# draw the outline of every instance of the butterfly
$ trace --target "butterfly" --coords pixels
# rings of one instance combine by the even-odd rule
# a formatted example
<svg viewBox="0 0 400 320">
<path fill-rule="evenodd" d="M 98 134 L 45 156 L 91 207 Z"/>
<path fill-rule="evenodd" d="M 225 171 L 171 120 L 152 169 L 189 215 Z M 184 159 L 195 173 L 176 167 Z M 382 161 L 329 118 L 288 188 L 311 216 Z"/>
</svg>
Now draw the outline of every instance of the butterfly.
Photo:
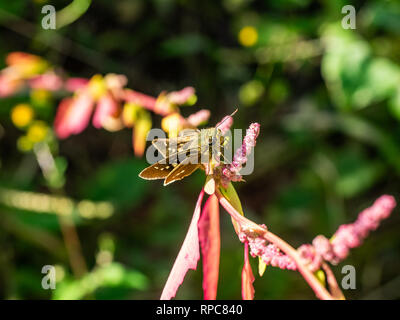
<svg viewBox="0 0 400 320">
<path fill-rule="evenodd" d="M 209 170 L 208 174 L 212 174 L 213 163 L 219 163 L 221 155 L 223 158 L 222 148 L 226 141 L 220 129 L 216 128 L 210 128 L 206 129 L 188 129 L 182 130 L 177 138 L 161 139 L 154 139 L 152 142 L 153 146 L 159 151 L 163 158 L 157 162 L 144 169 L 139 175 L 142 178 L 147 180 L 164 179 L 164 186 L 165 186 L 175 181 L 180 180 L 190 175 L 198 169 L 201 168 Z"/>
</svg>

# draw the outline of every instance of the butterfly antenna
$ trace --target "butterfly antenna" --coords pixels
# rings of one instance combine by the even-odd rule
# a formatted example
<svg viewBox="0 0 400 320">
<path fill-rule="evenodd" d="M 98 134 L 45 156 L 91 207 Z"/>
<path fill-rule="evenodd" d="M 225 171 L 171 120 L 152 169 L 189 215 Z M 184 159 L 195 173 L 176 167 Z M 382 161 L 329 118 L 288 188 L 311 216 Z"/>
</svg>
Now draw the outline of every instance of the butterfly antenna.
<svg viewBox="0 0 400 320">
<path fill-rule="evenodd" d="M 237 113 L 238 109 L 237 107 L 234 112 L 229 116 L 232 117 Z"/>
<path fill-rule="evenodd" d="M 225 117 L 216 127 L 218 127 L 222 125 L 225 121 L 229 119 L 229 117 L 232 117 L 237 113 L 238 109 L 238 108 L 230 115 Z"/>
</svg>

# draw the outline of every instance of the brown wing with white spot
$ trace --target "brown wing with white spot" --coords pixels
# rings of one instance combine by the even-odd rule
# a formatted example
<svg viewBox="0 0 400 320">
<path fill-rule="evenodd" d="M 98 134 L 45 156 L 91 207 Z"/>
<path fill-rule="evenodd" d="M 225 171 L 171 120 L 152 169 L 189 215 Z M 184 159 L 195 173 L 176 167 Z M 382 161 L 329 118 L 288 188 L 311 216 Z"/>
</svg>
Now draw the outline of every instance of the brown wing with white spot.
<svg viewBox="0 0 400 320">
<path fill-rule="evenodd" d="M 187 176 L 191 175 L 194 171 L 201 167 L 201 164 L 190 164 L 192 163 L 187 164 L 183 164 L 181 163 L 174 168 L 166 178 L 164 181 L 164 186 L 165 186 L 175 181 L 180 180 Z"/>
<path fill-rule="evenodd" d="M 163 164 L 158 162 L 144 169 L 139 175 L 142 178 L 148 180 L 163 179 L 165 178 L 173 171 L 174 167 L 172 164 Z"/>
</svg>

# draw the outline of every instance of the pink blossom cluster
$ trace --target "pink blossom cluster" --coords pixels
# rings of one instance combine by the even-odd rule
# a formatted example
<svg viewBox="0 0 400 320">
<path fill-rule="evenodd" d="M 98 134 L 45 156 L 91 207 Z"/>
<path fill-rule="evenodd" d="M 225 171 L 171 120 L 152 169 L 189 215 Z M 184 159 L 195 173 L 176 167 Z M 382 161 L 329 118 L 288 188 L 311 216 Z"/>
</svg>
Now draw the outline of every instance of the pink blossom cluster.
<svg viewBox="0 0 400 320">
<path fill-rule="evenodd" d="M 167 98 L 170 103 L 177 105 L 182 105 L 186 103 L 191 97 L 195 95 L 195 89 L 192 87 L 185 87 L 185 88 L 179 91 L 173 91 L 167 94 Z"/>
<path fill-rule="evenodd" d="M 243 166 L 247 162 L 247 158 L 250 153 L 252 149 L 256 144 L 256 138 L 258 137 L 260 130 L 260 124 L 256 123 L 252 123 L 248 129 L 246 130 L 246 134 L 243 140 L 242 146 L 237 150 L 235 154 L 232 162 L 230 165 L 226 165 L 222 170 L 223 177 L 223 183 L 226 184 L 230 181 L 241 181 L 242 177 L 239 173 Z"/>
<path fill-rule="evenodd" d="M 55 119 L 55 132 L 60 139 L 65 139 L 71 135 L 81 133 L 88 125 L 92 113 L 94 113 L 92 122 L 94 127 L 98 128 L 109 128 L 114 130 L 122 128 L 122 122 L 117 118 L 120 114 L 122 90 L 128 81 L 124 75 L 108 74 L 104 78 L 96 76 L 92 79 L 102 79 L 96 81 L 104 83 L 104 90 L 97 89 L 100 93 L 94 92 L 92 81 L 87 80 L 86 83 L 82 80 L 73 85 L 76 89 L 73 97 L 68 97 L 61 100 Z"/>
<path fill-rule="evenodd" d="M 258 256 L 268 265 L 282 269 L 295 270 L 297 269 L 295 262 L 288 256 L 281 251 L 275 244 L 266 244 L 267 241 L 263 238 L 259 237 L 249 237 L 245 232 L 239 233 L 239 238 L 241 242 L 247 242 L 249 246 L 251 256 L 254 257 Z"/>
<path fill-rule="evenodd" d="M 360 246 L 369 233 L 377 228 L 382 220 L 388 218 L 396 205 L 396 202 L 393 196 L 383 195 L 375 201 L 372 206 L 362 211 L 355 222 L 351 224 L 341 225 L 329 241 L 323 234 L 316 237 L 311 244 L 305 244 L 297 249 L 301 257 L 308 265 L 310 269 L 314 271 L 319 269 L 321 264 L 325 260 L 333 264 L 337 264 L 348 256 L 350 249 Z"/>
<path fill-rule="evenodd" d="M 198 126 L 207 122 L 210 116 L 210 111 L 205 109 L 202 109 L 195 113 L 190 115 L 186 120 L 189 125 L 194 127 L 198 127 Z"/>
<path fill-rule="evenodd" d="M 388 218 L 396 205 L 394 197 L 387 195 L 383 195 L 375 201 L 372 206 L 362 211 L 354 223 L 341 225 L 329 241 L 324 235 L 319 235 L 313 239 L 312 244 L 304 244 L 297 249 L 300 257 L 310 270 L 314 272 L 321 268 L 321 265 L 325 260 L 333 264 L 337 264 L 348 256 L 350 249 L 360 246 L 369 233 L 377 228 L 382 220 Z M 280 250 L 275 244 L 267 244 L 267 241 L 261 237 L 252 237 L 244 232 L 240 232 L 238 236 L 241 242 L 247 242 L 250 248 L 250 254 L 254 257 L 259 256 L 266 264 L 283 269 L 296 270 L 297 267 L 294 261 Z"/>
</svg>

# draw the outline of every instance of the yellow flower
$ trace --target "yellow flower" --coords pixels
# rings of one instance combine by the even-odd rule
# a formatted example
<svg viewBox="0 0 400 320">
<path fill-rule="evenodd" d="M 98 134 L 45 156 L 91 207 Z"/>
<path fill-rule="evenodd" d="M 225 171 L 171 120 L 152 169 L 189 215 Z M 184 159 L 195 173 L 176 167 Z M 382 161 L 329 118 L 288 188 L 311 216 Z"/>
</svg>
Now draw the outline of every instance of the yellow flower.
<svg viewBox="0 0 400 320">
<path fill-rule="evenodd" d="M 133 142 L 134 152 L 137 157 L 139 157 L 143 155 L 145 149 L 146 143 L 146 138 L 152 126 L 152 122 L 150 113 L 144 110 L 141 110 L 143 111 L 139 113 L 135 123 L 133 135 Z"/>
<path fill-rule="evenodd" d="M 258 33 L 256 29 L 252 26 L 245 26 L 240 30 L 238 38 L 241 45 L 248 47 L 255 45 L 258 39 Z"/>
<path fill-rule="evenodd" d="M 27 134 L 28 139 L 32 142 L 35 143 L 42 141 L 46 138 L 49 129 L 47 125 L 44 121 L 35 121 L 29 128 Z"/>
<path fill-rule="evenodd" d="M 139 105 L 131 102 L 129 102 L 124 105 L 122 113 L 122 117 L 123 121 L 126 126 L 131 127 L 133 126 L 137 118 L 139 113 L 142 109 Z"/>
<path fill-rule="evenodd" d="M 107 87 L 106 88 L 106 83 L 104 79 L 101 74 L 95 74 L 90 80 L 88 85 L 89 87 L 89 91 L 93 98 L 93 99 L 97 100 L 106 93 Z"/>
<path fill-rule="evenodd" d="M 177 136 L 179 132 L 183 128 L 182 123 L 182 116 L 178 113 L 174 113 L 167 116 L 162 119 L 161 124 L 163 130 L 168 133 L 170 138 L 177 137 Z"/>
<path fill-rule="evenodd" d="M 26 104 L 18 104 L 12 109 L 11 114 L 11 119 L 14 125 L 17 127 L 21 128 L 25 127 L 30 124 L 33 118 L 34 114 L 34 112 L 30 105 Z"/>
</svg>

